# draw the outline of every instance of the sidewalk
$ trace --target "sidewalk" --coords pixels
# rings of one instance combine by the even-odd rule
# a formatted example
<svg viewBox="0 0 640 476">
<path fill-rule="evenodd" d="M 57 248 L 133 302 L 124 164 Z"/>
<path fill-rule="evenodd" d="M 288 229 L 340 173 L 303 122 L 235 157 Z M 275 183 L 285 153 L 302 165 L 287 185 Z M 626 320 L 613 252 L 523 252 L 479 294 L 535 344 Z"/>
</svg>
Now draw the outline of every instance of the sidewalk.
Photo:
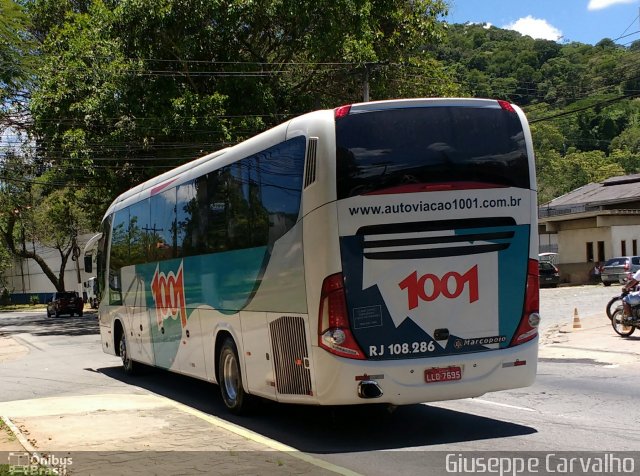
<svg viewBox="0 0 640 476">
<path fill-rule="evenodd" d="M 314 475 L 337 474 L 352 475 L 351 471 L 325 462 L 246 429 L 164 397 L 133 387 L 130 394 L 69 396 L 0 402 L 0 414 L 18 436 L 19 441 L 28 452 L 55 461 L 72 458 L 74 462 L 66 468 L 72 474 L 189 474 L 199 473 L 263 475 L 277 474 Z M 612 365 L 634 364 L 640 361 L 640 332 L 630 338 L 622 338 L 615 334 L 605 315 L 599 314 L 579 318 L 581 329 L 574 329 L 572 322 L 546 330 L 540 341 L 540 359 L 567 359 L 579 361 L 591 360 Z M 4 337 L 0 342 L 0 363 L 9 352 L 22 350 L 10 339 Z M 6 454 L 16 449 L 0 446 L 0 464 L 6 464 Z"/>
<path fill-rule="evenodd" d="M 355 474 L 347 470 L 323 461 L 241 427 L 161 396 L 150 394 L 115 394 L 54 397 L 0 403 L 0 415 L 16 435 L 31 459 L 58 462 L 71 462 L 65 466 L 67 474 L 113 475 L 118 474 L 204 474 L 237 475 L 262 475 L 279 474 L 310 475 Z M 0 447 L 0 464 L 6 464 L 11 451 L 16 459 L 15 448 Z"/>
<path fill-rule="evenodd" d="M 577 316 L 581 327 L 575 330 L 573 322 L 569 322 L 560 326 L 555 326 L 543 333 L 540 340 L 539 359 L 569 359 L 582 360 L 587 359 L 613 365 L 634 364 L 640 362 L 640 331 L 638 330 L 630 337 L 624 338 L 615 333 L 607 317 L 603 312 L 583 317 Z"/>
</svg>

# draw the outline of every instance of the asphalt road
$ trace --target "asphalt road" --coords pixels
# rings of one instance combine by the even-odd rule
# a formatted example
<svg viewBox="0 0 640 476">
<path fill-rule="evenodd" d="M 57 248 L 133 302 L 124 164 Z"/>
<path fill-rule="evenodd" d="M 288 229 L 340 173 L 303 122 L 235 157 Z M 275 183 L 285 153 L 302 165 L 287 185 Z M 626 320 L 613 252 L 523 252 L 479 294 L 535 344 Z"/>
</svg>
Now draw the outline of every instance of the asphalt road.
<svg viewBox="0 0 640 476">
<path fill-rule="evenodd" d="M 96 316 L 88 313 L 83 317 L 48 319 L 43 313 L 0 313 L 0 335 L 10 335 L 29 351 L 17 358 L 0 362 L 0 402 L 49 396 L 152 392 L 242 426 L 260 434 L 343 467 L 366 475 L 405 475 L 422 474 L 429 457 L 443 458 L 441 452 L 474 451 L 608 451 L 639 450 L 640 444 L 637 410 L 640 370 L 635 364 L 607 365 L 588 359 L 540 359 L 536 384 L 528 388 L 485 395 L 481 398 L 401 407 L 391 415 L 385 407 L 356 407 L 322 408 L 264 403 L 251 418 L 230 416 L 222 404 L 217 387 L 200 381 L 151 369 L 139 377 L 127 377 L 120 368 L 119 359 L 101 353 Z M 574 307 L 584 314 L 604 313 L 604 305 L 620 288 L 585 286 L 573 288 L 543 289 L 541 293 L 541 310 L 544 321 L 543 329 L 559 323 L 571 322 Z"/>
<path fill-rule="evenodd" d="M 105 378 L 95 369 L 117 366 L 121 361 L 102 352 L 100 344 L 97 316 L 94 312 L 88 312 L 82 317 L 74 317 L 46 318 L 46 311 L 28 313 L 0 313 L 0 336 L 11 336 L 27 354 L 17 359 L 10 358 L 0 362 L 0 401 L 6 401 L 72 394 L 90 394 L 103 390 L 117 393 L 127 391 L 126 386 Z"/>
<path fill-rule="evenodd" d="M 582 286 L 551 288 L 544 288 L 540 290 L 540 296 L 541 330 L 544 331 L 550 327 L 559 324 L 572 323 L 574 310 L 577 309 L 579 316 L 591 316 L 597 314 L 605 315 L 605 308 L 607 303 L 612 297 L 620 294 L 622 286 L 614 285 L 607 287 L 600 285 L 586 285 Z"/>
</svg>

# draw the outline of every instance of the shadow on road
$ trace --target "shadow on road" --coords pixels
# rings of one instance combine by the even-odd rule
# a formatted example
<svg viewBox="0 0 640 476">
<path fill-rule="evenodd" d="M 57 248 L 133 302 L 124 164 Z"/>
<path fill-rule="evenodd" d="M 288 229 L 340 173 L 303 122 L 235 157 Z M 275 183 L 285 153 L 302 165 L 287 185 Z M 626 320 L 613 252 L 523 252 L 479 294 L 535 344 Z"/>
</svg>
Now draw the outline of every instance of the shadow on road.
<svg viewBox="0 0 640 476">
<path fill-rule="evenodd" d="M 0 321 L 0 335 L 12 335 L 24 333 L 29 333 L 36 336 L 78 336 L 99 334 L 99 328 L 96 311 L 86 311 L 82 317 L 76 316 L 73 317 L 67 316 L 54 317 L 48 318 L 45 311 L 43 309 L 42 313 L 16 313 L 10 316 L 4 316 Z"/>
<path fill-rule="evenodd" d="M 253 413 L 246 417 L 239 417 L 229 414 L 220 398 L 218 386 L 198 380 L 152 368 L 145 368 L 142 375 L 133 377 L 127 376 L 120 367 L 110 367 L 97 370 L 111 378 L 146 389 L 207 413 L 239 425 L 307 453 L 345 453 L 438 445 L 532 434 L 537 431 L 533 428 L 508 422 L 426 405 L 413 405 L 400 407 L 391 415 L 383 405 L 327 407 L 277 404 L 273 402 L 261 401 Z"/>
</svg>

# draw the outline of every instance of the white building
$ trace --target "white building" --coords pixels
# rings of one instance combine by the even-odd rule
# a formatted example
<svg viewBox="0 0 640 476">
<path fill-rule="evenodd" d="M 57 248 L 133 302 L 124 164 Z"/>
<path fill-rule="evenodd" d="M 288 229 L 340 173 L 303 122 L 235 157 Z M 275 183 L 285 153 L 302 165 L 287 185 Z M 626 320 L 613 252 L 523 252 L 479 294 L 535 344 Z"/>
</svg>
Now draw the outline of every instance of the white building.
<svg viewBox="0 0 640 476">
<path fill-rule="evenodd" d="M 591 183 L 570 192 L 539 207 L 539 217 L 541 245 L 555 241 L 559 258 L 558 263 L 563 281 L 573 283 L 581 283 L 589 281 L 589 274 L 595 265 L 614 257 L 640 254 L 640 174 L 624 176 L 613 177 L 598 183 Z"/>
<path fill-rule="evenodd" d="M 4 285 L 11 295 L 12 304 L 29 303 L 32 296 L 37 295 L 40 303 L 46 302 L 56 290 L 53 284 L 40 267 L 34 260 L 15 258 L 12 266 L 5 270 L 2 274 Z M 64 279 L 66 291 L 77 291 L 82 295 L 83 283 L 96 274 L 95 262 L 85 263 L 84 255 L 82 251 L 93 234 L 87 234 L 79 237 L 78 242 L 81 252 L 80 257 L 75 261 L 70 256 L 65 269 Z M 36 243 L 32 246 L 37 254 L 45 259 L 48 265 L 56 276 L 58 276 L 62 260 L 59 251 Z M 90 268 L 85 270 L 85 264 Z M 78 273 L 81 277 L 78 283 Z"/>
</svg>

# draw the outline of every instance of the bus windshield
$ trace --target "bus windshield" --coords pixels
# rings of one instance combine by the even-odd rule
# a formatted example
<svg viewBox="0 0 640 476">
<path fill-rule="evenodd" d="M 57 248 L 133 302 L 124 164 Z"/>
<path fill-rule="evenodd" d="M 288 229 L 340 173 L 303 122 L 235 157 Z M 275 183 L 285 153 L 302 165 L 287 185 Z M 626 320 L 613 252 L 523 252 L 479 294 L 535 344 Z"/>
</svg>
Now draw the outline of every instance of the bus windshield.
<svg viewBox="0 0 640 476">
<path fill-rule="evenodd" d="M 337 194 L 339 199 L 415 184 L 449 184 L 453 182 L 524 188 L 530 188 L 528 159 L 523 129 L 518 114 L 500 108 L 434 106 L 364 112 L 348 115 L 336 121 L 337 171 Z"/>
</svg>

